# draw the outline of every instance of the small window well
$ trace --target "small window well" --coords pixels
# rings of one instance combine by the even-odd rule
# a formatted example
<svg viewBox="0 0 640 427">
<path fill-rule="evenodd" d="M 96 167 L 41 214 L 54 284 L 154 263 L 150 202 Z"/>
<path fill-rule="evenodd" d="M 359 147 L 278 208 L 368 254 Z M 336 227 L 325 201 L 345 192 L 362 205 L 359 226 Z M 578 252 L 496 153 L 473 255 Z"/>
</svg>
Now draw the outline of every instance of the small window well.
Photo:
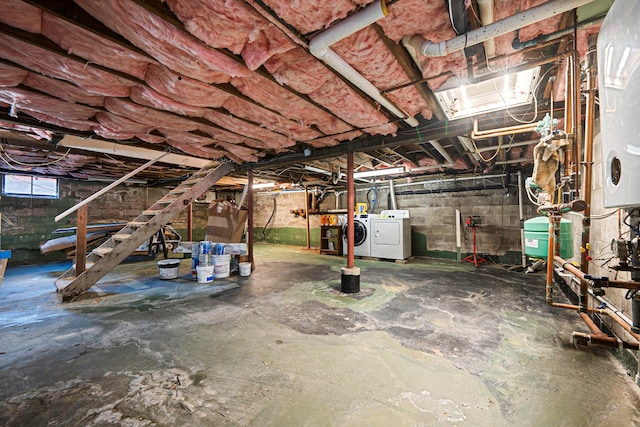
<svg viewBox="0 0 640 427">
<path fill-rule="evenodd" d="M 454 119 L 472 116 L 479 114 L 530 104 L 532 102 L 537 83 L 540 67 L 513 73 L 511 73 L 474 84 L 462 84 L 455 87 L 445 84 L 441 90 L 437 91 L 435 95 L 448 118 Z"/>
</svg>

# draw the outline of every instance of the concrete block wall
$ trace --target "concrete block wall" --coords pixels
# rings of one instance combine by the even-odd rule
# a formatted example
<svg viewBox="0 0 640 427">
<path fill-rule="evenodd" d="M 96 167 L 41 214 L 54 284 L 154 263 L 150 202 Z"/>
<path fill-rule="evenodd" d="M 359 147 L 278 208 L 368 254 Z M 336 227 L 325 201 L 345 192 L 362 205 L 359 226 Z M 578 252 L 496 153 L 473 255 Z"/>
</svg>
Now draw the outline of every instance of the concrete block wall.
<svg viewBox="0 0 640 427">
<path fill-rule="evenodd" d="M 57 229 L 75 226 L 77 214 L 71 214 L 59 222 L 53 221 L 56 216 L 103 188 L 104 184 L 62 179 L 59 182 L 59 199 L 24 198 L 4 196 L 0 199 L 0 211 L 16 225 L 3 224 L 1 245 L 3 249 L 12 249 L 11 264 L 15 264 L 63 259 L 64 255 L 60 253 L 42 255 L 39 250 L 39 244 L 52 238 L 64 236 L 66 234 L 50 234 Z M 88 204 L 88 223 L 100 223 L 128 221 L 133 219 L 168 192 L 171 188 L 153 188 L 121 185 Z M 206 203 L 194 203 L 194 240 L 203 238 L 207 220 Z M 186 239 L 187 219 L 186 210 L 171 223 Z"/>
<path fill-rule="evenodd" d="M 502 262 L 519 263 L 521 250 L 517 185 L 511 185 L 506 193 L 504 189 L 464 191 L 456 193 L 397 195 L 397 209 L 406 209 L 410 211 L 413 243 L 413 254 L 454 258 L 457 252 L 456 237 L 455 210 L 460 209 L 463 221 L 468 216 L 476 215 L 481 217 L 482 226 L 477 231 L 478 252 L 488 255 L 493 255 Z M 306 222 L 304 218 L 293 215 L 289 211 L 304 208 L 304 191 L 293 193 L 280 193 L 276 198 L 276 210 L 273 218 L 266 231 L 266 241 L 277 243 L 304 244 Z M 273 211 L 273 195 L 266 193 L 258 193 L 255 197 L 254 222 L 257 240 L 263 238 L 262 232 Z M 389 193 L 388 185 L 377 187 L 377 202 L 374 214 L 391 208 L 388 198 Z M 375 193 L 365 186 L 359 186 L 356 191 L 356 203 L 372 203 Z M 467 254 L 472 252 L 472 233 L 463 226 L 461 227 L 463 234 L 462 253 Z M 315 237 L 319 232 L 319 216 L 312 214 L 310 226 L 312 230 L 312 244 L 317 245 Z M 336 209 L 335 194 L 329 194 L 321 204 L 321 209 Z M 536 216 L 535 207 L 525 200 L 525 219 Z M 346 208 L 346 191 L 338 195 L 340 208 Z M 406 192 L 407 187 L 397 187 L 396 192 Z"/>
<path fill-rule="evenodd" d="M 254 236 L 257 241 L 266 241 L 272 243 L 276 243 L 296 245 L 306 245 L 306 217 L 291 213 L 305 208 L 305 191 L 295 192 L 258 193 L 254 194 Z M 311 244 L 315 246 L 319 246 L 320 236 L 320 215 L 310 215 L 309 220 Z M 335 199 L 329 195 L 321 204 L 321 209 L 329 209 L 335 207 Z"/>
</svg>

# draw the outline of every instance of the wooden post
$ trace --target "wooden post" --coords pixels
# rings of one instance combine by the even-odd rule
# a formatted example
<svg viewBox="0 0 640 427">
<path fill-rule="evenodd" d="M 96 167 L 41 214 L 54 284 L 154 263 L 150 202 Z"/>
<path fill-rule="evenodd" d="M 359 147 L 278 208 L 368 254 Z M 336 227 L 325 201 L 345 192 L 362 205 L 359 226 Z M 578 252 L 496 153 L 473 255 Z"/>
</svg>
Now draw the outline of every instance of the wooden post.
<svg viewBox="0 0 640 427">
<path fill-rule="evenodd" d="M 192 241 L 193 231 L 193 203 L 189 203 L 187 211 L 187 241 L 191 242 Z"/>
<path fill-rule="evenodd" d="M 251 263 L 252 272 L 255 268 L 254 258 L 253 254 L 254 230 L 253 214 L 254 210 L 253 183 L 253 172 L 250 168 L 248 171 L 248 180 L 247 185 L 248 189 L 247 198 L 248 220 L 247 229 L 248 256 Z"/>
<path fill-rule="evenodd" d="M 83 205 L 78 209 L 77 214 L 76 239 L 76 266 L 75 273 L 77 277 L 84 272 L 86 268 L 87 235 L 87 225 L 88 209 L 87 205 Z"/>
<path fill-rule="evenodd" d="M 310 226 L 309 205 L 310 205 L 309 200 L 309 196 L 308 187 L 305 187 L 305 208 L 306 230 L 306 239 L 307 249 L 311 249 Z"/>
<path fill-rule="evenodd" d="M 348 152 L 347 155 L 347 225 L 347 242 L 348 246 L 347 257 L 347 268 L 352 269 L 355 265 L 354 242 L 354 219 L 355 199 L 354 176 L 354 152 Z"/>
</svg>

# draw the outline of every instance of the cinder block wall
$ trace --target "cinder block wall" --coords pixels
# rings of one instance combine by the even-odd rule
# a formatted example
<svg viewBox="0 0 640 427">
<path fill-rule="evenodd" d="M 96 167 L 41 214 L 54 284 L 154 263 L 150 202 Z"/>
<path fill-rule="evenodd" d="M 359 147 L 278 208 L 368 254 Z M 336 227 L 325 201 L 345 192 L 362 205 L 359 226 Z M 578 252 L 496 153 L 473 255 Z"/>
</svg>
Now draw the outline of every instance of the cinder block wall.
<svg viewBox="0 0 640 427">
<path fill-rule="evenodd" d="M 306 242 L 306 217 L 291 212 L 305 209 L 305 191 L 300 192 L 256 193 L 254 197 L 254 236 L 257 241 L 304 246 Z M 311 242 L 312 246 L 318 246 L 320 239 L 320 215 L 310 215 L 309 220 Z M 335 201 L 332 206 L 333 196 L 328 196 L 321 204 L 321 209 L 333 208 Z"/>
<path fill-rule="evenodd" d="M 405 194 L 396 196 L 397 208 L 409 210 L 411 218 L 413 255 L 455 258 L 457 253 L 455 229 L 455 210 L 460 209 L 463 223 L 467 216 L 479 215 L 482 225 L 477 230 L 478 251 L 502 262 L 517 264 L 521 262 L 521 251 L 517 184 L 513 182 L 507 189 L 464 191 L 453 193 L 431 194 Z M 285 193 L 275 196 L 276 209 L 274 215 L 265 232 L 267 242 L 303 245 L 306 241 L 305 229 L 307 220 L 290 212 L 305 207 L 304 192 Z M 257 193 L 255 197 L 254 223 L 256 240 L 264 239 L 263 231 L 273 211 L 274 203 L 274 195 L 266 193 Z M 374 214 L 390 208 L 388 183 L 376 188 L 377 194 L 367 186 L 358 186 L 356 193 L 356 203 L 373 203 L 374 195 L 378 195 Z M 312 245 L 318 245 L 319 237 L 319 216 L 313 214 L 310 219 Z M 472 252 L 472 233 L 462 225 L 463 240 L 462 253 L 466 255 Z M 329 193 L 321 204 L 321 209 L 336 209 L 335 194 Z M 535 207 L 527 201 L 525 196 L 525 219 L 536 216 Z M 340 208 L 346 209 L 346 192 L 338 194 Z M 413 186 L 396 186 L 396 193 L 410 193 Z"/>
<path fill-rule="evenodd" d="M 65 258 L 62 253 L 49 254 L 45 256 L 40 253 L 39 244 L 54 237 L 61 237 L 66 234 L 51 234 L 55 229 L 75 226 L 77 215 L 74 213 L 56 223 L 54 219 L 57 215 L 102 189 L 106 185 L 102 184 L 72 180 L 59 180 L 59 199 L 23 198 L 4 196 L 0 199 L 0 211 L 16 225 L 12 226 L 4 223 L 2 227 L 2 249 L 12 249 L 11 264 L 59 260 Z M 121 185 L 88 204 L 88 223 L 99 223 L 129 221 L 133 219 L 168 192 L 171 188 L 153 188 Z M 207 203 L 194 203 L 194 240 L 203 238 L 207 220 L 206 211 Z M 186 240 L 186 209 L 172 224 Z"/>
</svg>

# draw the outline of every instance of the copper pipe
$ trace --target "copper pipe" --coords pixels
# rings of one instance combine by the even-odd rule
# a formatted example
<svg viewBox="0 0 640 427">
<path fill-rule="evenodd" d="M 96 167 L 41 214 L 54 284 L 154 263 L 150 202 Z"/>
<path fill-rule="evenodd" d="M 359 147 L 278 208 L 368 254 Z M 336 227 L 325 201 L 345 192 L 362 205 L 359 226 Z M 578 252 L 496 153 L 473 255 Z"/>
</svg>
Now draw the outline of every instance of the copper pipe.
<svg viewBox="0 0 640 427">
<path fill-rule="evenodd" d="M 554 261 L 558 263 L 564 269 L 572 273 L 579 279 L 581 283 L 583 282 L 587 285 L 593 285 L 593 280 L 587 279 L 586 274 L 576 267 L 569 262 L 565 260 L 559 256 L 555 256 Z M 604 280 L 599 283 L 602 287 L 620 288 L 625 289 L 640 290 L 640 282 L 629 281 L 609 280 Z"/>
<path fill-rule="evenodd" d="M 587 89 L 586 94 L 587 98 L 585 116 L 585 150 L 584 173 L 584 193 L 583 198 L 588 205 L 583 214 L 582 225 L 582 248 L 588 248 L 590 241 L 590 234 L 591 214 L 590 209 L 592 190 L 593 151 L 594 137 L 595 107 L 595 95 L 597 71 L 595 57 L 595 37 L 590 35 L 588 44 L 590 53 L 587 56 Z M 581 270 L 587 274 L 589 271 L 589 262 L 587 249 L 581 253 Z"/>
<path fill-rule="evenodd" d="M 546 301 L 549 305 L 553 305 L 553 275 L 555 248 L 554 240 L 555 234 L 555 225 L 558 218 L 555 214 L 548 217 L 549 221 L 548 234 L 548 247 L 547 260 L 546 283 Z"/>
<path fill-rule="evenodd" d="M 585 323 L 589 328 L 593 334 L 600 335 L 604 335 L 606 336 L 600 329 L 586 313 L 582 312 L 580 316 Z"/>
<path fill-rule="evenodd" d="M 633 332 L 631 326 L 620 317 L 615 311 L 608 309 L 608 313 L 607 313 L 611 319 L 612 319 L 628 333 L 632 336 L 637 340 L 640 341 L 640 334 Z"/>
<path fill-rule="evenodd" d="M 594 344 L 612 347 L 620 347 L 637 350 L 640 348 L 639 343 L 630 343 L 615 337 L 611 337 L 604 333 L 600 329 L 586 313 L 579 313 L 582 319 L 592 332 L 593 333 L 589 335 L 573 332 L 572 337 L 583 337 L 587 339 L 589 343 Z"/>
<path fill-rule="evenodd" d="M 571 65 L 572 63 L 573 96 L 574 100 L 572 105 L 573 107 L 573 127 L 575 131 L 574 136 L 574 158 L 574 165 L 576 173 L 575 181 L 576 197 L 580 197 L 580 189 L 581 183 L 579 166 L 581 162 L 581 151 L 580 147 L 581 143 L 581 130 L 580 126 L 581 120 L 581 95 L 579 77 L 579 70 L 578 66 L 579 62 L 579 54 L 575 48 L 573 52 Z"/>
<path fill-rule="evenodd" d="M 510 135 L 518 133 L 524 133 L 531 132 L 536 130 L 537 124 L 526 124 L 513 126 L 480 131 L 478 128 L 478 122 L 477 117 L 474 121 L 473 128 L 471 135 L 471 139 L 484 139 L 497 136 L 501 136 Z"/>
<path fill-rule="evenodd" d="M 555 308 L 569 309 L 570 310 L 580 311 L 580 306 L 577 305 L 560 303 L 553 302 L 549 304 L 549 305 Z M 585 309 L 586 312 L 593 313 L 601 314 L 605 315 L 609 314 L 607 309 L 589 308 L 589 307 Z"/>
<path fill-rule="evenodd" d="M 569 65 L 570 59 L 568 59 L 565 75 L 565 80 L 566 84 L 565 91 L 564 120 L 565 126 L 565 132 L 567 135 L 571 135 L 571 144 L 567 146 L 564 150 L 563 162 L 564 176 L 566 178 L 570 178 L 572 174 L 572 168 L 571 164 L 572 156 L 572 145 L 574 142 L 573 133 L 574 135 L 573 122 L 573 108 L 572 103 L 573 99 L 572 94 L 572 81 L 570 77 L 570 67 Z"/>
</svg>

